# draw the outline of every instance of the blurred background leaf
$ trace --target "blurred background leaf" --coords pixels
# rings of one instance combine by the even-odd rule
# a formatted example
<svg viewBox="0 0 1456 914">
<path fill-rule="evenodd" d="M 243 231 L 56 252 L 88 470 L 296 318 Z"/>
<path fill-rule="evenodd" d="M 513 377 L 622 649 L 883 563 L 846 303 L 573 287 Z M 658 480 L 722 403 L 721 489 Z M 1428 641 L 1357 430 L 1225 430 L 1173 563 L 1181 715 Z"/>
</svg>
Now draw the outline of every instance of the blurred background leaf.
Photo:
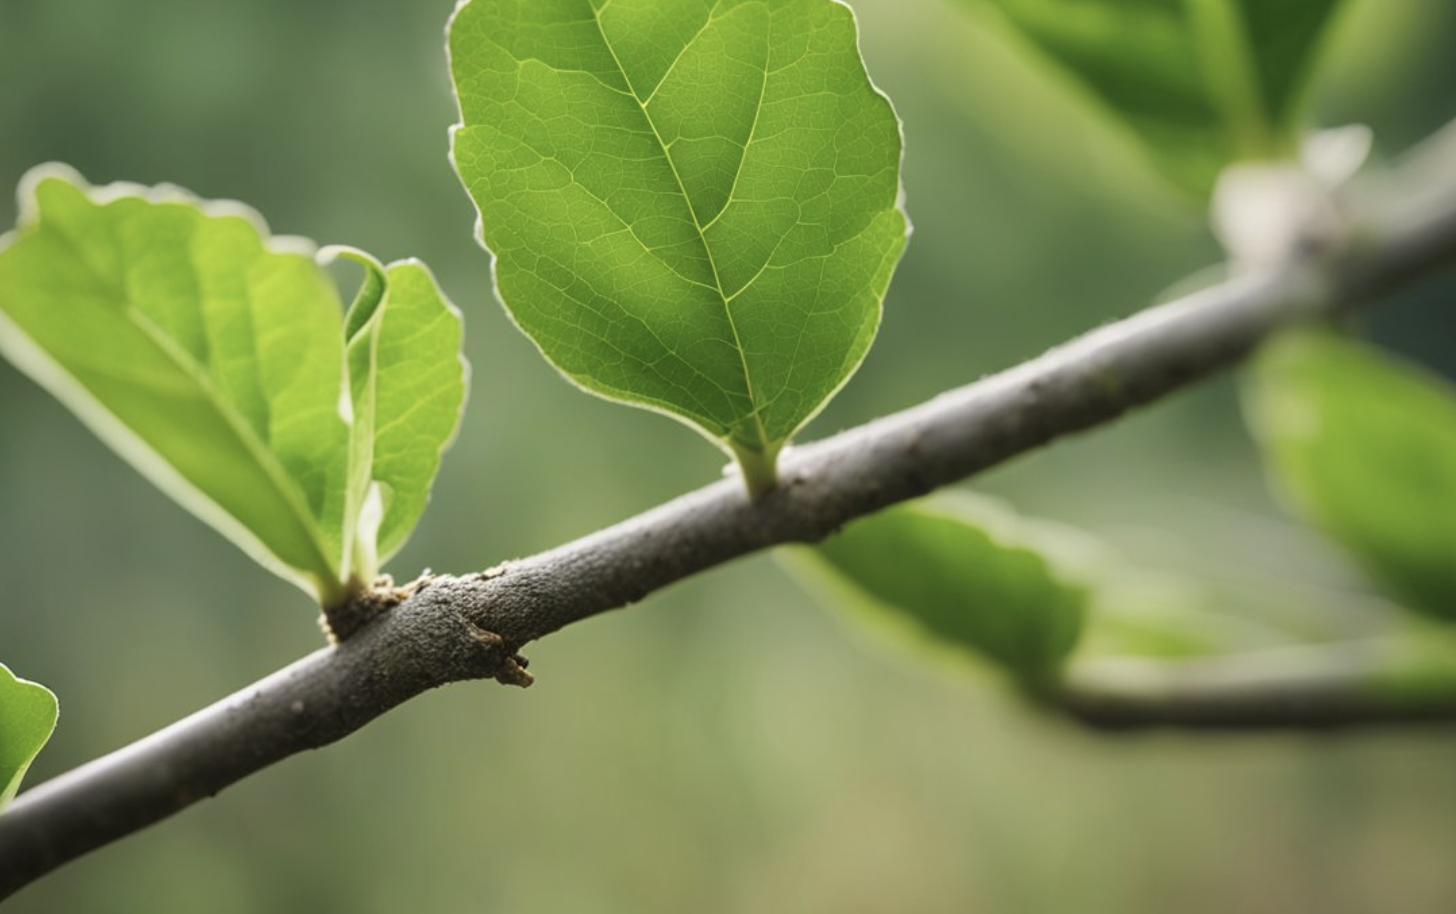
<svg viewBox="0 0 1456 914">
<path fill-rule="evenodd" d="M 797 547 L 784 553 L 790 567 L 833 608 L 839 608 L 877 635 L 943 652 L 951 649 L 999 664 L 1010 677 L 1032 692 L 1054 684 L 1061 665 L 1081 633 L 1089 595 L 1086 582 L 1078 579 L 1074 562 L 1057 561 L 1067 550 L 1068 537 L 1059 530 L 1022 519 L 1002 506 L 962 493 L 956 498 L 947 497 L 895 507 L 857 521 L 815 547 Z"/>
<path fill-rule="evenodd" d="M 1220 169 L 1234 160 L 1294 155 L 1303 121 L 1299 103 L 1325 29 L 1342 0 L 970 0 L 995 10 L 1001 22 L 1026 43 L 1066 70 L 1069 84 L 1098 98 L 1107 112 L 1138 136 L 1152 160 L 1174 183 L 1199 196 L 1207 196 Z"/>
<path fill-rule="evenodd" d="M 294 759 L 130 840 L 71 865 L 8 902 L 7 913 L 129 909 L 153 912 L 477 911 L 484 902 L 514 912 L 955 912 L 978 910 L 1103 914 L 1287 912 L 1447 914 L 1456 886 L 1448 849 L 1456 843 L 1456 741 L 1438 731 L 1324 737 L 1098 739 L 1030 715 L 999 692 L 909 670 L 867 653 L 763 556 L 685 583 L 634 608 L 569 628 L 527 651 L 539 681 L 528 691 L 464 685 L 428 694 L 331 749 Z M 466 572 L 585 533 L 716 477 L 723 460 L 669 422 L 582 396 L 560 381 L 491 299 L 489 269 L 471 235 L 474 213 L 445 159 L 453 111 L 443 57 L 443 24 L 454 3 L 171 0 L 0 1 L 0 187 L 40 160 L 69 160 L 93 180 L 175 181 L 203 195 L 248 200 L 279 230 L 427 260 L 464 314 L 474 384 L 459 442 L 444 462 L 434 501 L 393 567 Z M 804 434 L 815 438 L 1006 366 L 1153 299 L 1165 285 L 1220 258 L 1200 215 L 1149 171 L 1136 149 L 1040 62 L 1011 47 L 956 0 L 856 0 L 868 67 L 905 122 L 907 202 L 916 230 L 888 296 L 880 336 L 860 372 Z M 65 720 L 27 783 L 82 763 L 229 693 L 320 644 L 302 595 L 245 562 L 130 472 L 31 382 L 0 366 L 0 652 L 68 698 Z M 1267 495 L 1230 381 L 1209 385 L 981 477 L 975 488 L 1089 530 L 1141 567 L 1191 572 L 1252 598 L 1203 607 L 1219 619 L 1247 605 L 1291 631 L 1358 633 L 1387 625 L 1337 551 L 1287 519 Z M 1319 123 L 1370 122 L 1379 154 L 1395 153 L 1454 115 L 1456 8 L 1443 0 L 1348 0 L 1311 97 Z M 1374 337 L 1449 376 L 1452 280 L 1405 293 L 1367 320 Z M 0 226 L 13 224 L 13 203 L 0 197 Z"/>
<path fill-rule="evenodd" d="M 1275 481 L 1298 511 L 1348 550 L 1373 577 L 1412 608 L 1444 620 L 1456 619 L 1456 388 L 1369 345 L 1327 330 L 1290 333 L 1263 350 L 1250 375 L 1248 411 Z"/>
</svg>

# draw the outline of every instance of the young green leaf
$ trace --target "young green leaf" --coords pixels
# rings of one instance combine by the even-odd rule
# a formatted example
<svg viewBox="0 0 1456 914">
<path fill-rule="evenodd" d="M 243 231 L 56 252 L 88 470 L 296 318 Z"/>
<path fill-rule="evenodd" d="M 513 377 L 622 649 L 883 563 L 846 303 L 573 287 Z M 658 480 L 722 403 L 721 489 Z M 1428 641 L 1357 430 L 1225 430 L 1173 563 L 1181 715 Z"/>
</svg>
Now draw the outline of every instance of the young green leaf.
<svg viewBox="0 0 1456 914">
<path fill-rule="evenodd" d="M 374 580 L 379 557 L 395 551 L 420 513 L 442 449 L 457 423 L 464 385 L 458 318 L 421 265 L 410 261 L 383 268 L 371 260 L 353 317 L 348 358 L 339 296 L 308 243 L 270 238 L 257 215 L 236 204 L 203 203 L 172 187 L 148 189 L 127 185 L 91 188 L 69 170 L 44 165 L 22 180 L 20 228 L 0 241 L 0 352 L 67 404 L 88 426 L 162 489 L 268 567 L 334 607 Z"/>
<path fill-rule="evenodd" d="M 1245 398 L 1246 412 L 1276 482 L 1297 510 L 1346 548 L 1377 581 L 1410 607 L 1447 620 L 1456 619 L 1456 391 L 1440 379 L 1358 342 L 1329 332 L 1292 332 L 1266 347 L 1251 372 Z"/>
<path fill-rule="evenodd" d="M 1297 148 L 1298 102 L 1320 39 L 1341 0 L 977 0 L 995 7 L 1012 28 L 1078 79 L 1141 138 L 1165 174 L 1177 184 L 1200 195 L 1207 195 L 1219 170 L 1234 160 L 1292 156 Z"/>
<path fill-rule="evenodd" d="M 480 213 L 480 240 L 493 252 L 498 293 L 517 323 L 568 379 L 600 396 L 663 412 L 690 424 L 738 458 L 751 493 L 772 486 L 777 452 L 846 380 L 860 363 L 877 329 L 882 296 L 905 243 L 908 222 L 898 207 L 900 140 L 897 118 L 863 72 L 851 11 L 833 0 L 478 0 L 458 6 L 449 31 L 452 74 L 462 116 L 451 139 L 456 169 Z"/>
<path fill-rule="evenodd" d="M 1074 569 L 1068 540 L 1056 530 L 1020 520 L 987 500 L 964 497 L 894 507 L 856 522 L 815 549 L 796 550 L 797 567 L 808 571 L 807 579 L 823 588 L 833 602 L 882 627 L 913 631 L 935 643 L 951 645 L 996 661 L 1030 690 L 1051 684 L 1081 635 L 1089 600 L 1089 588 Z"/>
<path fill-rule="evenodd" d="M 338 248 L 323 252 L 347 257 L 365 268 L 366 280 L 344 320 L 351 390 L 353 429 L 351 492 L 356 501 L 356 573 L 365 581 L 372 580 L 378 565 L 400 550 L 422 513 L 443 452 L 455 435 L 464 403 L 469 368 L 460 355 L 463 338 L 460 316 L 444 297 L 427 268 L 415 259 L 384 265 L 360 250 Z"/>
<path fill-rule="evenodd" d="M 58 706 L 56 696 L 45 687 L 16 677 L 4 664 L 0 664 L 0 812 L 13 798 L 30 764 L 51 736 L 57 720 Z"/>
</svg>

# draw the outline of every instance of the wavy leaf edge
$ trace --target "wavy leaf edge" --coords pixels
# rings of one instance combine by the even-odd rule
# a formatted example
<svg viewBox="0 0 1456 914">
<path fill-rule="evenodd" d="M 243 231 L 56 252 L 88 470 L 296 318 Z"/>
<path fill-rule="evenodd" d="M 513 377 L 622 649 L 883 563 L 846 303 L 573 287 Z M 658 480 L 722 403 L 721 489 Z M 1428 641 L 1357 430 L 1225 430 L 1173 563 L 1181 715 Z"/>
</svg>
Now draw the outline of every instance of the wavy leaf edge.
<svg viewBox="0 0 1456 914">
<path fill-rule="evenodd" d="M 401 548 L 408 531 L 389 554 L 381 555 L 372 547 L 360 546 L 360 533 L 377 532 L 379 517 L 371 517 L 367 507 L 379 504 L 378 484 L 374 482 L 353 503 L 342 532 L 342 554 L 331 559 L 320 540 L 320 556 L 332 565 L 328 572 L 298 568 L 279 558 L 258 535 L 184 475 L 138 433 L 117 417 L 59 362 L 0 309 L 0 354 L 64 405 L 83 425 L 134 469 L 184 509 L 228 539 L 259 565 L 315 596 L 322 607 L 342 605 L 375 583 L 380 564 Z M 0 255 L 41 222 L 39 190 L 47 181 L 58 180 L 76 189 L 97 208 L 131 197 L 152 205 L 176 204 L 189 207 L 208 219 L 239 219 L 246 223 L 268 255 L 302 256 L 323 272 L 339 259 L 354 262 L 366 272 L 357 297 L 366 294 L 372 277 L 381 281 L 371 317 L 381 316 L 388 293 L 388 277 L 395 268 L 421 269 L 450 317 L 463 325 L 462 313 L 445 294 L 431 268 L 415 256 L 385 263 L 359 248 L 337 244 L 322 246 L 304 236 L 273 234 L 261 212 L 238 200 L 205 198 L 172 182 L 149 185 L 126 180 L 94 185 L 75 168 L 62 162 L 47 162 L 29 168 L 18 183 L 16 227 L 0 235 Z M 348 429 L 348 447 L 353 447 L 354 421 L 348 365 L 349 323 L 352 305 L 339 311 L 339 328 L 344 358 L 340 361 L 339 414 Z M 469 388 L 470 367 L 462 349 L 456 352 L 463 389 L 453 427 L 438 448 L 435 461 L 457 439 Z M 292 477 L 285 477 L 291 497 L 301 496 Z M 306 512 L 304 520 L 315 527 L 318 521 Z M 341 292 L 340 283 L 331 277 L 334 292 Z M 434 480 L 426 485 L 426 499 Z"/>
</svg>

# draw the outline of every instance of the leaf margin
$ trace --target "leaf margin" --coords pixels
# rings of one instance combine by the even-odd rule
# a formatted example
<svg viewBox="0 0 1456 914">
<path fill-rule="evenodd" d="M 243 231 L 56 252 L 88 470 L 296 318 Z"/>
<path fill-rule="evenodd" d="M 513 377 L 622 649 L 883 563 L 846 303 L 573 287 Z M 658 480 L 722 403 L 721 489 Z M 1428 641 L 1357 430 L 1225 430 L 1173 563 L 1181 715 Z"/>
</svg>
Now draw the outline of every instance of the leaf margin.
<svg viewBox="0 0 1456 914">
<path fill-rule="evenodd" d="M 0 662 L 0 691 L 8 691 L 14 694 L 28 694 L 33 705 L 35 698 L 47 707 L 42 711 L 40 729 L 46 732 L 30 737 L 35 746 L 21 753 L 12 773 L 0 780 L 0 815 L 15 796 L 22 781 L 35 759 L 49 741 L 57 725 L 59 714 L 59 702 L 54 692 L 42 684 L 19 677 L 4 662 Z"/>
<path fill-rule="evenodd" d="M 460 165 L 458 135 L 469 127 L 457 75 L 454 38 L 456 23 L 474 0 L 457 0 L 445 28 L 447 67 L 456 108 L 456 122 L 449 127 L 449 158 L 453 169 L 476 214 L 473 237 L 489 258 L 493 293 L 513 326 L 530 341 L 547 364 L 571 386 L 609 402 L 662 415 L 688 427 L 730 458 L 752 502 L 761 498 L 778 485 L 778 458 L 804 427 L 820 414 L 858 371 L 869 352 L 881 326 L 885 298 L 914 229 L 905 205 L 906 195 L 904 181 L 905 146 L 904 123 L 888 94 L 875 82 L 864 57 L 859 19 L 848 0 L 822 0 L 846 13 L 853 38 L 853 53 L 860 77 L 876 103 L 882 105 L 894 123 L 896 191 L 892 205 L 873 216 L 872 222 L 887 216 L 898 222 L 900 233 L 874 274 L 879 286 L 873 289 L 874 312 L 859 334 L 865 342 L 852 346 L 838 382 L 809 410 L 781 440 L 767 444 L 762 452 L 739 446 L 728 429 L 721 438 L 676 406 L 593 383 L 575 375 L 546 352 L 546 346 L 533 334 L 528 332 L 501 290 L 500 273 L 501 258 L 486 241 L 483 215 Z"/>
<path fill-rule="evenodd" d="M 138 434 L 117 417 L 77 379 L 0 309 L 0 355 L 63 404 L 91 433 L 161 492 L 243 551 L 250 559 L 279 577 L 316 596 L 322 605 L 342 599 L 341 571 L 328 566 L 328 549 L 315 528 L 309 534 L 325 564 L 325 569 L 300 569 L 279 558 L 261 538 L 183 475 Z M 304 257 L 316 261 L 317 245 L 303 236 L 273 234 L 263 216 L 254 208 L 237 200 L 204 198 L 167 181 L 151 186 L 125 180 L 94 186 L 78 170 L 65 163 L 51 160 L 28 168 L 17 186 L 18 213 L 16 227 L 0 235 L 0 255 L 11 248 L 26 230 L 40 224 L 39 187 L 48 180 L 60 180 L 75 189 L 97 208 L 131 197 L 153 205 L 180 204 L 196 210 L 205 218 L 242 219 L 256 234 L 266 253 Z M 306 509 L 293 505 L 307 523 L 314 520 Z M 290 502 L 299 493 L 289 492 Z"/>
<path fill-rule="evenodd" d="M 1387 561 L 1384 527 L 1365 520 L 1353 533 L 1350 526 L 1351 511 L 1368 516 L 1359 501 L 1342 503 L 1329 499 L 1324 479 L 1310 483 L 1307 462 L 1321 448 L 1329 449 L 1329 442 L 1310 440 L 1310 431 L 1320 432 L 1327 421 L 1319 403 L 1312 408 L 1307 384 L 1312 380 L 1311 367 L 1322 368 L 1319 362 L 1340 359 L 1356 365 L 1362 379 L 1381 374 L 1389 389 L 1411 391 L 1406 403 L 1426 418 L 1439 414 L 1436 426 L 1416 422 L 1428 436 L 1447 439 L 1456 454 L 1456 386 L 1440 375 L 1369 342 L 1327 326 L 1313 324 L 1289 329 L 1264 345 L 1241 380 L 1241 400 L 1246 424 L 1260 451 L 1271 488 L 1288 510 L 1341 550 L 1365 576 L 1396 603 L 1410 611 L 1444 622 L 1456 621 L 1456 604 L 1430 600 L 1429 555 L 1420 555 L 1415 565 Z M 1456 571 L 1444 563 L 1443 593 L 1456 596 Z M 1373 463 L 1385 455 L 1379 450 L 1366 451 L 1363 462 Z M 1456 470 L 1450 470 L 1449 479 L 1456 495 Z M 1456 530 L 1455 515 L 1445 525 Z M 1346 433 L 1349 425 L 1342 421 L 1337 428 Z M 1328 463 L 1321 461 L 1317 467 L 1328 472 Z M 1432 525 L 1428 515 L 1423 515 L 1425 527 Z M 1291 466 L 1297 460 L 1306 466 Z"/>
<path fill-rule="evenodd" d="M 1055 656 L 1042 656 L 1040 666 L 1017 667 L 1012 659 L 998 655 L 997 650 L 935 630 L 913 610 L 898 606 L 849 577 L 815 545 L 785 546 L 773 551 L 776 561 L 820 604 L 877 653 L 887 653 L 912 660 L 927 659 L 932 668 L 942 668 L 954 675 L 974 674 L 1001 677 L 1029 695 L 1053 695 L 1059 679 L 1096 626 L 1107 550 L 1089 534 L 1060 522 L 1024 515 L 1005 501 L 964 489 L 954 489 L 891 506 L 850 523 L 866 525 L 889 515 L 913 515 L 916 519 L 950 523 L 972 533 L 997 552 L 1030 557 L 1040 565 L 1045 579 L 1066 597 L 1076 600 L 1075 619 L 1059 618 L 1053 621 L 1060 629 Z"/>
</svg>

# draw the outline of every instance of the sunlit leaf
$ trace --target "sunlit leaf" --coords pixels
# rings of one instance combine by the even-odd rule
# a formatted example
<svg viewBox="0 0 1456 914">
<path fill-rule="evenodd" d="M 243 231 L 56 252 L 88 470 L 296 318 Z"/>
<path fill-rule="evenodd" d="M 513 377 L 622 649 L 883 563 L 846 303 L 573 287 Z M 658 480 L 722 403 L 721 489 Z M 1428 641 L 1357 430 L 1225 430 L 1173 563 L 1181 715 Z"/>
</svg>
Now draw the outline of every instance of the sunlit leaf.
<svg viewBox="0 0 1456 914">
<path fill-rule="evenodd" d="M 1201 195 L 1208 193 L 1220 168 L 1237 159 L 1294 155 L 1300 119 L 1299 102 L 1321 38 L 1341 0 L 971 0 L 994 8 L 1024 39 L 1062 67 L 1143 140 L 1159 166 L 1174 182 Z"/>
<path fill-rule="evenodd" d="M 833 0 L 477 0 L 460 5 L 450 27 L 451 66 L 462 119 L 453 134 L 453 160 L 479 211 L 482 241 L 494 254 L 498 292 L 516 321 L 566 377 L 598 395 L 671 414 L 695 427 L 737 457 L 752 491 L 771 486 L 776 453 L 858 367 L 877 329 L 882 296 L 905 242 L 907 222 L 898 207 L 900 142 L 897 117 L 863 72 L 851 11 Z"/>
<path fill-rule="evenodd" d="M 1456 619 L 1456 390 L 1437 377 L 1365 344 L 1327 332 L 1291 333 L 1266 348 L 1251 373 L 1246 393 L 1246 410 L 1276 483 L 1295 508 L 1348 550 L 1372 576 L 1409 607 L 1446 619 Z"/>
<path fill-rule="evenodd" d="M 361 251 L 340 248 L 342 254 L 365 267 L 366 281 L 345 318 L 353 410 L 353 463 L 351 491 L 359 501 L 355 564 L 361 577 L 372 580 L 374 568 L 398 552 L 422 514 L 444 450 L 456 432 L 464 402 L 469 368 L 461 356 L 462 324 L 458 313 L 443 295 L 426 266 L 412 259 L 384 266 Z"/>
<path fill-rule="evenodd" d="M 20 187 L 20 227 L 0 243 L 0 352 L 68 405 L 94 431 L 162 489 L 270 568 L 333 606 L 373 580 L 379 554 L 394 552 L 418 517 L 443 446 L 457 422 L 465 377 L 458 354 L 459 320 L 422 266 L 410 261 L 384 268 L 371 261 L 355 311 L 368 311 L 365 350 L 349 354 L 359 371 L 351 383 L 346 361 L 343 313 L 335 287 L 306 241 L 270 238 L 258 215 L 238 205 L 201 202 L 174 188 L 90 187 L 68 170 L 48 165 L 30 173 Z"/>
<path fill-rule="evenodd" d="M 1048 684 L 1078 641 L 1089 603 L 1089 588 L 1069 556 L 1068 542 L 1060 530 L 1028 522 L 985 500 L 964 496 L 895 507 L 855 522 L 814 549 L 795 549 L 792 561 L 810 573 L 805 577 L 823 588 L 832 604 L 845 607 L 878 628 L 914 632 L 918 642 L 958 648 L 997 662 L 1028 688 Z"/>
<path fill-rule="evenodd" d="M 58 706 L 56 696 L 45 687 L 16 677 L 4 664 L 0 664 L 0 811 L 4 808 L 16 794 L 20 783 L 33 760 L 51 736 L 57 720 Z"/>
</svg>

